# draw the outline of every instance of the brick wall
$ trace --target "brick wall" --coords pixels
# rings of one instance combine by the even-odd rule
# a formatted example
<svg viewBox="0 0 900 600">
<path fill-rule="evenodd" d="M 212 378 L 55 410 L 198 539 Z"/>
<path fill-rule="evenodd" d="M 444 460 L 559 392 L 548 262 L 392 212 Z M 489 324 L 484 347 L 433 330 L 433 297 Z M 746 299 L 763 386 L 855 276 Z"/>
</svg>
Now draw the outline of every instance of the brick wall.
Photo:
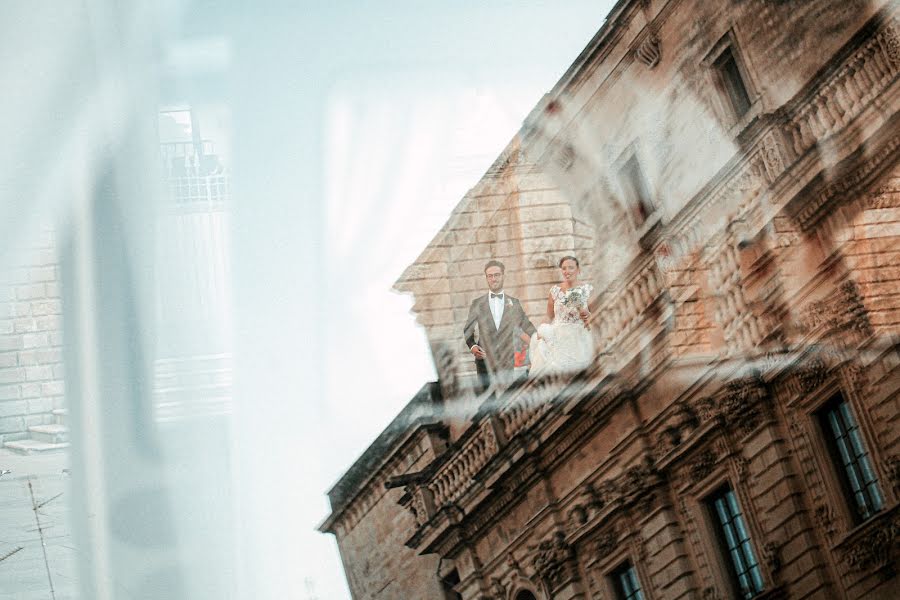
<svg viewBox="0 0 900 600">
<path fill-rule="evenodd" d="M 0 274 L 0 447 L 5 442 L 28 438 L 28 427 L 55 422 L 52 410 L 64 407 L 63 367 L 62 362 L 62 315 L 58 259 L 53 231 L 46 227 L 8 262 Z"/>
</svg>

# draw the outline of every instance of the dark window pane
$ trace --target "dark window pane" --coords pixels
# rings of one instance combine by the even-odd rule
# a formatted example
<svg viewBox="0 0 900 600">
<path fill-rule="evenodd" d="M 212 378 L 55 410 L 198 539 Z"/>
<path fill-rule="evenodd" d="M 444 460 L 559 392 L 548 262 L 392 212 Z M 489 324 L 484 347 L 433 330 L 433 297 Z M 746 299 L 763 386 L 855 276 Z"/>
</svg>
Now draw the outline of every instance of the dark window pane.
<svg viewBox="0 0 900 600">
<path fill-rule="evenodd" d="M 736 116 L 741 117 L 749 110 L 751 102 L 741 73 L 731 49 L 727 48 L 722 54 L 716 63 L 716 66 L 721 76 L 722 82 Z"/>
<path fill-rule="evenodd" d="M 616 591 L 617 600 L 643 600 L 644 598 L 634 567 L 631 563 L 626 563 L 613 573 L 612 577 Z"/>
<path fill-rule="evenodd" d="M 653 204 L 650 198 L 649 187 L 636 157 L 631 156 L 620 171 L 620 181 L 625 194 L 625 199 L 638 227 L 642 225 L 654 210 Z"/>
<path fill-rule="evenodd" d="M 751 545 L 748 532 L 737 502 L 736 496 L 730 487 L 726 487 L 707 499 L 719 526 L 719 537 L 724 547 L 723 551 L 728 560 L 734 585 L 741 598 L 751 598 L 763 590 L 763 583 L 760 570 Z"/>
<path fill-rule="evenodd" d="M 836 464 L 845 493 L 858 522 L 868 518 L 883 508 L 884 502 L 879 486 L 857 424 L 848 404 L 841 396 L 836 396 L 823 410 L 820 416 L 827 443 Z"/>
</svg>

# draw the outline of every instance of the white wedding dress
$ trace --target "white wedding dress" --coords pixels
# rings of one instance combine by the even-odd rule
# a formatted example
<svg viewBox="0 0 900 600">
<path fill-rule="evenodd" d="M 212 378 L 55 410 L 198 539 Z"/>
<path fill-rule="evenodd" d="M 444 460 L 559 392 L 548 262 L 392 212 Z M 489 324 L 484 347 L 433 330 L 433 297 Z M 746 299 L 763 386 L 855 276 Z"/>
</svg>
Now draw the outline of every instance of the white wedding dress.
<svg viewBox="0 0 900 600">
<path fill-rule="evenodd" d="M 552 323 L 539 325 L 536 335 L 532 336 L 530 344 L 531 375 L 580 371 L 590 365 L 594 356 L 593 340 L 590 332 L 585 326 L 579 314 L 580 310 L 587 307 L 587 303 L 594 286 L 590 284 L 583 284 L 564 291 L 558 286 L 553 286 L 549 293 L 554 302 L 554 317 Z"/>
</svg>

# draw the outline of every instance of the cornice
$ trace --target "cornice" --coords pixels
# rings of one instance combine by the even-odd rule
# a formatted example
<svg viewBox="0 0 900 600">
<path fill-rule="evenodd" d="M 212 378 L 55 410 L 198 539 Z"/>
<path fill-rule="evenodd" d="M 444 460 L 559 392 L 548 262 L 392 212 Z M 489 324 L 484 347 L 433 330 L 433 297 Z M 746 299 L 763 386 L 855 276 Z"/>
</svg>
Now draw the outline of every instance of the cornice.
<svg viewBox="0 0 900 600">
<path fill-rule="evenodd" d="M 430 433 L 445 435 L 448 427 L 440 422 L 421 419 L 411 425 L 410 430 L 396 444 L 393 450 L 384 456 L 379 467 L 375 469 L 361 482 L 355 487 L 355 491 L 342 505 L 338 507 L 318 526 L 318 530 L 325 533 L 335 533 L 339 523 L 345 530 L 352 529 L 386 492 L 385 482 L 389 479 L 413 448 L 423 442 L 426 436 Z"/>
</svg>

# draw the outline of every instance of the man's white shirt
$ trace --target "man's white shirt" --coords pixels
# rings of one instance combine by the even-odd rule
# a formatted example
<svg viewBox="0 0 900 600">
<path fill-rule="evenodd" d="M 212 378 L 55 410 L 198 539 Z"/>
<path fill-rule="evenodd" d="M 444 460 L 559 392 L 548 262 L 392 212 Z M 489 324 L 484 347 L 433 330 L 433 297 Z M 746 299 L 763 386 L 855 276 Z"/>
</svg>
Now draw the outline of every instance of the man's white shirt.
<svg viewBox="0 0 900 600">
<path fill-rule="evenodd" d="M 496 297 L 492 297 L 489 291 L 489 304 L 496 329 L 498 329 L 503 315 L 505 299 L 505 296 L 503 291 L 496 294 Z"/>
</svg>

